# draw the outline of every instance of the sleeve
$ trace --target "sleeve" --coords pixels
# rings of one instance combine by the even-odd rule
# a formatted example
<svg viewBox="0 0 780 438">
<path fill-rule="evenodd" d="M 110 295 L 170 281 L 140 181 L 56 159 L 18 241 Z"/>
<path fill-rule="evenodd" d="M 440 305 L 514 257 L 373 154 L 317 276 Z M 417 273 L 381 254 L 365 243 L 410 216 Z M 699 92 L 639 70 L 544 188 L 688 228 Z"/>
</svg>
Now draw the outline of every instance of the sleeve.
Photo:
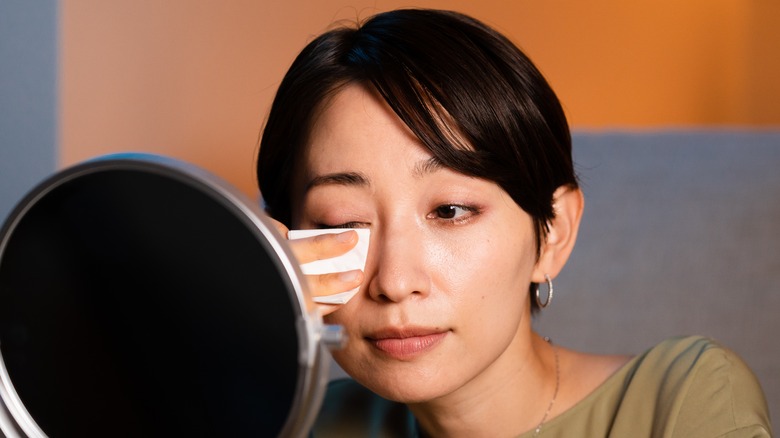
<svg viewBox="0 0 780 438">
<path fill-rule="evenodd" d="M 701 338 L 689 352 L 695 352 L 696 357 L 689 364 L 688 377 L 680 386 L 674 409 L 677 413 L 672 423 L 666 426 L 671 427 L 673 437 L 731 437 L 771 437 L 771 431 L 767 404 L 762 390 L 756 377 L 742 360 L 734 353 L 709 340 Z"/>
</svg>

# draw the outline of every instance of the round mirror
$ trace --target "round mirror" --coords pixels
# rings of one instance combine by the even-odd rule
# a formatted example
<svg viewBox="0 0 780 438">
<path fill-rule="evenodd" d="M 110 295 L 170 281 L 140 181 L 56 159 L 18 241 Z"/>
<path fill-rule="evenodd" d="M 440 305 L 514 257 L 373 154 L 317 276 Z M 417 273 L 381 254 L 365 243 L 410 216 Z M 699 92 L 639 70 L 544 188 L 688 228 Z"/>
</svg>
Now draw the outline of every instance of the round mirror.
<svg viewBox="0 0 780 438">
<path fill-rule="evenodd" d="M 122 155 L 98 159 L 65 170 L 41 184 L 15 209 L 0 233 L 0 394 L 6 410 L 0 414 L 7 435 L 36 436 L 304 436 L 319 408 L 327 376 L 321 338 L 322 322 L 305 288 L 295 260 L 262 212 L 229 186 L 201 170 L 170 159 L 146 155 Z"/>
</svg>

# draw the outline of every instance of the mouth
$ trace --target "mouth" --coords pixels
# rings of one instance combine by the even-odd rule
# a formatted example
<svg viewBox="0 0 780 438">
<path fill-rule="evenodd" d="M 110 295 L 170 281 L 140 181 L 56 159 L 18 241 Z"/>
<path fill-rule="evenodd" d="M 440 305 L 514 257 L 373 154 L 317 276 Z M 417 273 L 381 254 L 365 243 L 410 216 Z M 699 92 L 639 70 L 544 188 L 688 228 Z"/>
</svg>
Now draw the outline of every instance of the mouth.
<svg viewBox="0 0 780 438">
<path fill-rule="evenodd" d="M 385 355 L 398 360 L 410 360 L 432 350 L 439 345 L 440 345 L 450 331 L 436 328 L 412 327 L 406 327 L 404 328 L 387 328 L 375 332 L 365 338 L 375 349 Z"/>
</svg>

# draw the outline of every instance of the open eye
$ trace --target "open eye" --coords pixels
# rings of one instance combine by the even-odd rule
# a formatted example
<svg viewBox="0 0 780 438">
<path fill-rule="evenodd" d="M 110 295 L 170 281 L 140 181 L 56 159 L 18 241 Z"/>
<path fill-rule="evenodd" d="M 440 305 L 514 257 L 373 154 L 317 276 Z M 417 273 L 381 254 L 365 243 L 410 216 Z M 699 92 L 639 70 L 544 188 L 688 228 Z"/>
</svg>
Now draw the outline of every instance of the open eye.
<svg viewBox="0 0 780 438">
<path fill-rule="evenodd" d="M 477 213 L 477 208 L 473 207 L 453 204 L 446 204 L 436 207 L 428 216 L 428 218 L 435 219 L 441 219 L 456 222 L 466 220 Z"/>
</svg>

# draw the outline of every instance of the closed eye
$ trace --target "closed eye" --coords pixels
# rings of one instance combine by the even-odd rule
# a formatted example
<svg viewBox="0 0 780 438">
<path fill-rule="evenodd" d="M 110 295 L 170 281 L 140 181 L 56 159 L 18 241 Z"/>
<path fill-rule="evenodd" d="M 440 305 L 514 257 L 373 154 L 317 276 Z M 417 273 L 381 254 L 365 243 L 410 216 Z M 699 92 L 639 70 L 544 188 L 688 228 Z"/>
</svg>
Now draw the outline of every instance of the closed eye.
<svg viewBox="0 0 780 438">
<path fill-rule="evenodd" d="M 348 222 L 344 223 L 335 225 L 320 223 L 315 224 L 316 228 L 321 229 L 329 229 L 352 228 L 368 228 L 369 224 L 361 222 Z"/>
</svg>

